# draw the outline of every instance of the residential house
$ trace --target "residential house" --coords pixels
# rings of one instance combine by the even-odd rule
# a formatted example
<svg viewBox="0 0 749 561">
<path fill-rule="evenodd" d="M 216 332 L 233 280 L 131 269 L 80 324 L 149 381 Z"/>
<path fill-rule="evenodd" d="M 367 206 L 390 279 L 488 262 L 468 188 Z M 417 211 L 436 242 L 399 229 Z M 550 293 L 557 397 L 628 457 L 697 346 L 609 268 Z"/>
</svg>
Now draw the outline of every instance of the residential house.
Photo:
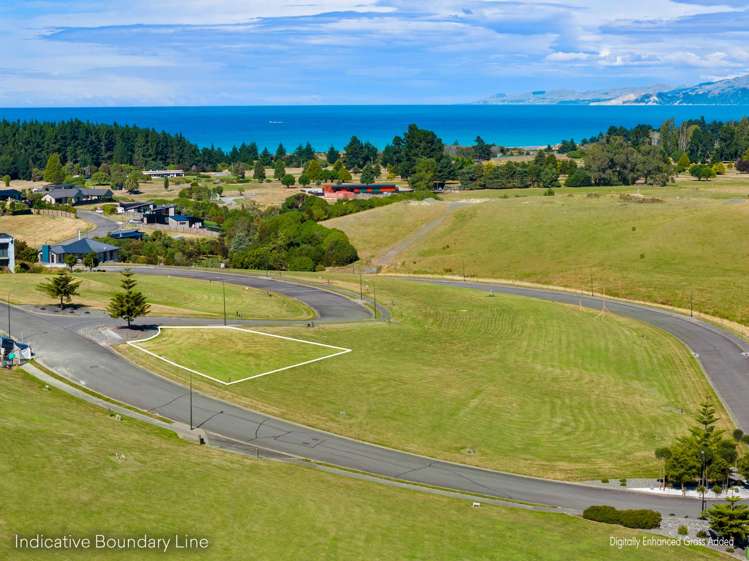
<svg viewBox="0 0 749 561">
<path fill-rule="evenodd" d="M 62 244 L 52 245 L 46 244 L 41 246 L 39 253 L 39 262 L 47 266 L 60 266 L 64 265 L 66 255 L 74 255 L 77 260 L 82 260 L 87 254 L 94 253 L 100 262 L 115 261 L 119 260 L 119 248 L 115 246 L 87 238 L 83 238 L 67 244 Z"/>
<path fill-rule="evenodd" d="M 18 201 L 22 200 L 23 196 L 21 192 L 15 189 L 10 188 L 6 189 L 0 189 L 0 201 L 6 201 L 10 199 Z"/>
<path fill-rule="evenodd" d="M 184 171 L 179 169 L 173 170 L 147 170 L 143 172 L 143 175 L 149 178 L 162 178 L 167 177 L 171 178 L 184 176 Z"/>
<path fill-rule="evenodd" d="M 14 239 L 10 234 L 0 233 L 0 268 L 6 268 L 11 272 L 15 272 L 15 246 Z"/>
</svg>

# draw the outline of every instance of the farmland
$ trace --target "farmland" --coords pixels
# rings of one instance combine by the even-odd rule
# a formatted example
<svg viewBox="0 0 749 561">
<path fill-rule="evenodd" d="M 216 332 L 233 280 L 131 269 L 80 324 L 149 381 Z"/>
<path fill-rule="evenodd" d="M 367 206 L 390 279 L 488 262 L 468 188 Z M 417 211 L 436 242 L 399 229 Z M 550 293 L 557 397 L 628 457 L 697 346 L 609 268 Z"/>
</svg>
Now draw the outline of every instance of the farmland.
<svg viewBox="0 0 749 561">
<path fill-rule="evenodd" d="M 557 189 L 555 197 L 543 197 L 541 189 L 478 191 L 447 195 L 448 201 L 471 199 L 475 202 L 452 210 L 446 202 L 434 202 L 429 208 L 408 207 L 409 218 L 399 215 L 407 203 L 381 208 L 356 216 L 329 221 L 328 226 L 343 228 L 368 262 L 377 262 L 396 242 L 388 236 L 373 237 L 371 231 L 388 231 L 395 223 L 402 234 L 401 247 L 383 266 L 385 272 L 420 273 L 506 279 L 554 285 L 688 308 L 691 301 L 697 311 L 749 324 L 749 284 L 745 283 L 749 269 L 749 228 L 749 180 L 740 176 L 721 177 L 709 183 L 682 179 L 672 188 L 613 188 Z M 417 237 L 418 229 L 435 220 L 441 221 L 426 237 Z"/>
</svg>

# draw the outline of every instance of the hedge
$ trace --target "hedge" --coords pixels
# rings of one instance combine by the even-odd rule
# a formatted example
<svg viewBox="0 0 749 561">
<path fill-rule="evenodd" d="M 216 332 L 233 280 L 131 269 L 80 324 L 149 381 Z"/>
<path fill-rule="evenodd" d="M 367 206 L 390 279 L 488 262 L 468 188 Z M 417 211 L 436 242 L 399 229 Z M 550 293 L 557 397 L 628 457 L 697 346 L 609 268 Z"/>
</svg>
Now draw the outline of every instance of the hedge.
<svg viewBox="0 0 749 561">
<path fill-rule="evenodd" d="M 610 524 L 618 524 L 628 528 L 643 529 L 659 528 L 662 518 L 661 514 L 655 511 L 646 509 L 641 509 L 619 510 L 611 506 L 605 505 L 593 505 L 584 510 L 583 515 L 584 519 Z"/>
</svg>

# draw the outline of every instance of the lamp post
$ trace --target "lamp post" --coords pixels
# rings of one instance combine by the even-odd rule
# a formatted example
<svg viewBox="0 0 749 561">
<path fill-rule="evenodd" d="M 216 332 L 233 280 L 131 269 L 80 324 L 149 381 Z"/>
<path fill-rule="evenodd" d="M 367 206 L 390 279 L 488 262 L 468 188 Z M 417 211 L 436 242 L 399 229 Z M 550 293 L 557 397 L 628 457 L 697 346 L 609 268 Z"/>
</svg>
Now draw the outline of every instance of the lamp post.
<svg viewBox="0 0 749 561">
<path fill-rule="evenodd" d="M 190 372 L 189 383 L 189 422 L 191 432 L 194 428 L 193 417 L 193 395 L 192 372 Z"/>
<path fill-rule="evenodd" d="M 226 302 L 225 284 L 223 278 L 222 280 L 222 284 L 223 304 L 223 312 L 224 326 L 228 325 L 227 324 Z"/>
<path fill-rule="evenodd" d="M 693 317 L 693 290 L 691 290 L 690 293 L 690 317 Z"/>
<path fill-rule="evenodd" d="M 705 500 L 706 481 L 705 478 L 705 454 L 704 450 L 700 450 L 702 466 L 701 489 L 701 512 L 704 513 L 706 505 Z"/>
</svg>

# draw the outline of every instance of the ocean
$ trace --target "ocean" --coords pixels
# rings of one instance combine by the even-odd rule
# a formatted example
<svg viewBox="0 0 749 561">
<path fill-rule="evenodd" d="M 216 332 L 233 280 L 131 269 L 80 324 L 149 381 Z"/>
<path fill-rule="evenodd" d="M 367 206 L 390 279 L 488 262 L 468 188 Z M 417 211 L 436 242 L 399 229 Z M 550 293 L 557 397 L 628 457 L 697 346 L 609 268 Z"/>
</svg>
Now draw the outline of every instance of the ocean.
<svg viewBox="0 0 749 561">
<path fill-rule="evenodd" d="M 679 121 L 703 116 L 708 120 L 730 120 L 749 115 L 749 106 L 583 106 L 561 105 L 534 106 L 478 105 L 390 106 L 295 106 L 177 107 L 35 108 L 0 108 L 0 119 L 55 121 L 73 118 L 102 123 L 134 124 L 183 135 L 200 146 L 214 146 L 226 149 L 244 142 L 256 142 L 260 148 L 267 147 L 272 150 L 281 142 L 289 149 L 309 141 L 316 150 L 323 151 L 332 145 L 340 149 L 355 135 L 382 148 L 397 134 L 401 134 L 410 123 L 435 131 L 447 143 L 471 144 L 478 134 L 487 142 L 507 146 L 536 146 L 556 143 L 564 139 L 573 138 L 578 141 L 604 131 L 611 125 L 631 127 L 642 123 L 656 125 L 671 117 Z"/>
</svg>

